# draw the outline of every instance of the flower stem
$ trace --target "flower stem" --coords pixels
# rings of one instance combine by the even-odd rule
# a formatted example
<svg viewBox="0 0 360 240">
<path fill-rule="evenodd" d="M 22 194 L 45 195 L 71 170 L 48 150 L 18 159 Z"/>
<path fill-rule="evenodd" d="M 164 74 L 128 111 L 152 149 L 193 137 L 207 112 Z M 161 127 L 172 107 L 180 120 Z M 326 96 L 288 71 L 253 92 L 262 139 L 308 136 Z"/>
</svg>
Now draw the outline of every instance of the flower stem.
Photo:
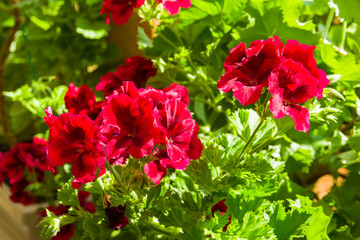
<svg viewBox="0 0 360 240">
<path fill-rule="evenodd" d="M 332 21 L 335 11 L 335 8 L 330 8 L 330 11 L 326 21 L 325 28 L 325 29 L 322 35 L 322 39 L 325 40 L 328 34 Z"/>
<path fill-rule="evenodd" d="M 164 235 L 165 235 L 171 239 L 175 239 L 175 238 L 177 234 L 177 233 L 168 229 L 162 227 L 156 224 L 152 223 L 148 223 L 150 222 L 146 223 L 146 227 L 150 228 L 151 229 Z"/>
<path fill-rule="evenodd" d="M 124 192 L 124 193 L 127 192 L 127 189 L 124 187 L 118 174 L 113 168 L 113 167 L 106 159 L 105 164 L 106 169 L 108 169 L 114 177 L 116 182 L 119 184 L 122 189 L 120 190 Z"/>
<path fill-rule="evenodd" d="M 265 119 L 261 118 L 260 117 L 260 121 L 254 130 L 252 134 L 246 143 L 241 153 L 241 156 L 240 158 L 241 160 L 246 150 L 251 143 L 258 130 L 259 130 L 263 123 L 264 123 Z"/>
<path fill-rule="evenodd" d="M 340 47 L 340 51 L 344 50 L 344 47 L 346 38 L 347 22 L 348 21 L 344 21 L 343 24 L 342 34 L 341 38 Z"/>
</svg>

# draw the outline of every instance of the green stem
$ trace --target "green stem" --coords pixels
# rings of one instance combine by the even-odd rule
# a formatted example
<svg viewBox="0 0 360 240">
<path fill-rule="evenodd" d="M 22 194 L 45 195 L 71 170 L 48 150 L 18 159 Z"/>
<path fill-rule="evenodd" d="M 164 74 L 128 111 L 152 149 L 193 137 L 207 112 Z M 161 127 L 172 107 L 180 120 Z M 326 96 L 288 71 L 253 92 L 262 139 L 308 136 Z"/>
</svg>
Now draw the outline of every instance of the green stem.
<svg viewBox="0 0 360 240">
<path fill-rule="evenodd" d="M 344 21 L 343 24 L 342 35 L 340 45 L 340 51 L 344 50 L 344 47 L 346 38 L 347 22 L 348 21 Z"/>
<path fill-rule="evenodd" d="M 242 158 L 246 150 L 252 141 L 257 132 L 260 128 L 264 122 L 266 120 L 262 118 L 260 118 L 260 122 L 258 124 L 250 137 L 246 143 L 241 153 L 241 155 L 240 159 Z"/>
<path fill-rule="evenodd" d="M 105 164 L 106 169 L 108 169 L 114 177 L 117 183 L 121 186 L 122 190 L 123 191 L 127 192 L 126 188 L 123 185 L 120 178 L 119 177 L 118 173 L 114 170 L 112 165 L 110 165 L 110 164 L 106 159 Z"/>
<path fill-rule="evenodd" d="M 322 39 L 325 40 L 328 34 L 332 21 L 335 11 L 335 8 L 331 8 L 328 16 L 326 21 L 325 28 L 325 29 L 322 35 Z"/>
<path fill-rule="evenodd" d="M 173 43 L 166 37 L 161 33 L 159 33 L 158 36 L 160 36 L 160 37 L 164 39 L 162 40 L 164 40 L 170 45 L 174 48 L 177 49 L 177 46 Z"/>
<path fill-rule="evenodd" d="M 249 153 L 250 154 L 252 154 L 258 151 L 264 147 L 269 144 L 274 140 L 274 136 L 272 136 L 270 137 L 262 143 L 256 147 L 252 149 Z"/>
<path fill-rule="evenodd" d="M 153 223 L 146 223 L 146 227 L 147 227 L 151 229 L 167 236 L 171 238 L 169 239 L 174 239 L 176 237 L 177 233 L 173 231 L 169 230 L 158 225 Z"/>
</svg>

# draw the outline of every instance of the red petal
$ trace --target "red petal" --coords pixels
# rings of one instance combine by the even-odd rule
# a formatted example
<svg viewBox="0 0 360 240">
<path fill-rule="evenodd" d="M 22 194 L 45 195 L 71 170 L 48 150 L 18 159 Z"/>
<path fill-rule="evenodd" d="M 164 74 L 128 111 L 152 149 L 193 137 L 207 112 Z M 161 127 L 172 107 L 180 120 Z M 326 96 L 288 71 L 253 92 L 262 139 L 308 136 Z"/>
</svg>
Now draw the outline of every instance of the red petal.
<svg viewBox="0 0 360 240">
<path fill-rule="evenodd" d="M 285 108 L 286 114 L 293 118 L 295 125 L 295 129 L 299 131 L 307 132 L 310 128 L 309 115 L 308 109 L 305 108 L 300 106 L 301 105 L 292 104 L 292 105 Z"/>
<path fill-rule="evenodd" d="M 254 104 L 261 96 L 261 94 L 263 86 L 262 85 L 248 86 L 245 85 L 241 82 L 235 82 L 233 90 L 234 95 L 237 100 L 243 105 L 247 105 Z"/>
<path fill-rule="evenodd" d="M 166 175 L 167 171 L 166 168 L 163 167 L 158 160 L 154 160 L 156 161 L 153 161 L 148 164 L 146 163 L 144 166 L 144 171 L 155 184 L 159 184 L 162 178 Z"/>
</svg>

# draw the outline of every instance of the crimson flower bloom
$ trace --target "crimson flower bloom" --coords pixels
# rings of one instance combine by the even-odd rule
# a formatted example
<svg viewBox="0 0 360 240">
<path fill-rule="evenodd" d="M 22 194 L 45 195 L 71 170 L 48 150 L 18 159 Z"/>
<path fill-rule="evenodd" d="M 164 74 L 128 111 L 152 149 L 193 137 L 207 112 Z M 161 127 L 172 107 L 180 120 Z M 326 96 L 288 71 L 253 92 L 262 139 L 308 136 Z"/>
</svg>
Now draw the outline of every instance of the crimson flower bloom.
<svg viewBox="0 0 360 240">
<path fill-rule="evenodd" d="M 268 87 L 268 77 L 272 70 L 280 64 L 281 60 L 280 55 L 283 45 L 278 38 L 274 39 L 270 38 L 266 40 L 260 40 L 253 42 L 247 50 L 245 43 L 241 43 L 230 51 L 229 55 L 224 63 L 225 73 L 220 79 L 217 84 L 218 88 L 224 92 L 228 92 L 232 90 L 236 99 L 243 105 L 247 105 L 255 103 L 260 98 L 263 87 Z"/>
<path fill-rule="evenodd" d="M 316 61 L 314 57 L 313 52 L 316 47 L 314 46 L 309 46 L 305 44 L 301 44 L 295 40 L 288 40 L 283 52 L 283 57 L 292 59 L 293 61 L 301 63 L 310 73 L 314 78 L 318 79 L 316 89 L 317 87 L 317 93 L 316 95 L 318 99 L 322 98 L 323 89 L 329 84 L 329 80 L 327 79 L 326 74 L 323 70 L 317 68 Z"/>
<path fill-rule="evenodd" d="M 103 3 L 102 10 L 101 8 L 100 14 L 104 14 L 105 13 L 107 14 L 106 19 L 106 23 L 109 24 L 110 20 L 109 15 L 111 14 L 113 20 L 115 24 L 122 25 L 126 23 L 129 19 L 134 9 L 139 7 L 143 5 L 144 4 L 144 0 L 104 0 Z"/>
<path fill-rule="evenodd" d="M 129 222 L 127 217 L 125 216 L 125 212 L 126 206 L 122 207 L 124 206 L 120 205 L 116 207 L 110 207 L 110 206 L 109 202 L 108 205 L 105 209 L 105 212 L 109 220 L 109 228 L 113 229 L 118 230 L 122 227 L 123 227 L 127 226 Z"/>
<path fill-rule="evenodd" d="M 134 82 L 137 88 L 144 87 L 146 81 L 151 77 L 156 75 L 156 70 L 153 66 L 152 61 L 139 56 L 135 56 L 127 59 L 126 58 L 125 65 L 119 65 L 115 72 L 108 73 L 100 78 L 100 83 L 97 84 L 96 89 L 98 91 L 103 91 L 104 96 L 110 96 L 114 91 L 119 89 L 125 81 Z"/>
<path fill-rule="evenodd" d="M 183 8 L 187 8 L 191 7 L 191 1 L 189 0 L 157 0 L 161 3 L 162 3 L 166 11 L 171 15 L 175 15 L 179 13 L 180 7 Z"/>
<path fill-rule="evenodd" d="M 156 185 L 157 185 L 166 174 L 166 168 L 170 168 L 184 170 L 191 160 L 200 158 L 203 147 L 197 135 L 199 129 L 197 123 L 191 118 L 191 114 L 186 107 L 188 101 L 187 90 L 185 95 L 184 93 L 184 89 L 176 85 L 172 85 L 171 88 L 166 89 L 166 91 L 157 90 L 150 87 L 143 91 L 140 91 L 140 95 L 145 95 L 151 97 L 153 100 L 154 109 L 153 110 L 156 122 L 156 126 L 158 126 L 161 132 L 159 142 L 164 150 L 159 150 L 155 152 L 155 157 L 158 159 L 146 164 L 145 163 L 144 171 Z M 179 91 L 176 95 L 176 89 Z"/>
<path fill-rule="evenodd" d="M 122 156 L 125 151 L 132 156 L 136 158 L 140 158 L 149 155 L 154 147 L 155 141 L 158 137 L 158 130 L 154 124 L 154 117 L 152 113 L 152 102 L 150 98 L 140 97 L 132 100 L 127 94 L 121 93 L 120 94 L 112 96 L 107 102 L 103 109 L 101 131 L 104 136 L 108 138 L 107 143 L 107 154 L 110 159 L 116 159 Z"/>
<path fill-rule="evenodd" d="M 306 132 L 310 129 L 309 117 L 309 113 L 307 109 L 298 105 L 317 95 L 318 91 L 319 80 L 316 78 L 300 63 L 295 62 L 290 59 L 287 59 L 275 70 L 271 74 L 269 78 L 269 92 L 273 94 L 273 98 L 271 99 L 269 107 L 273 114 L 274 118 L 281 118 L 288 114 L 295 121 L 295 130 Z"/>
<path fill-rule="evenodd" d="M 100 141 L 101 134 L 98 125 L 88 117 L 89 116 L 68 113 L 64 113 L 57 117 L 53 115 L 50 107 L 45 110 L 47 116 L 43 118 L 51 130 L 49 132 L 48 153 L 48 159 L 50 164 L 54 166 L 61 166 L 66 163 L 72 163 L 72 172 L 75 177 L 72 186 L 75 188 L 81 188 L 81 184 L 92 181 L 96 175 L 97 168 L 101 168 L 99 177 L 106 172 L 104 165 L 106 158 L 103 144 Z"/>
<path fill-rule="evenodd" d="M 73 83 L 70 83 L 69 87 L 64 99 L 66 108 L 70 113 L 88 115 L 94 121 L 101 111 L 101 107 L 105 104 L 101 101 L 96 102 L 96 97 L 93 91 L 89 86 L 83 85 L 79 88 L 75 87 Z"/>
<path fill-rule="evenodd" d="M 11 190 L 10 188 L 11 193 L 10 198 L 13 202 L 17 202 L 21 203 L 26 206 L 31 204 L 35 202 L 34 196 L 33 196 L 29 193 L 31 192 L 25 191 L 25 189 L 30 183 L 26 178 L 22 178 L 16 182 L 11 184 Z"/>
</svg>

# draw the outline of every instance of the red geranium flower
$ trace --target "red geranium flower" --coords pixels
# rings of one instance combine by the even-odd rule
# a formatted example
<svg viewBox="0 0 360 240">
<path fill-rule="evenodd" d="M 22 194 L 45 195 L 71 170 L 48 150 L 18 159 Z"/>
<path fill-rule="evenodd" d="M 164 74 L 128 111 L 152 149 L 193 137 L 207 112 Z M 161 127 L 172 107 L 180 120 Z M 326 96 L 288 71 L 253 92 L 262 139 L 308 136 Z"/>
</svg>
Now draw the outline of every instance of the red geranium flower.
<svg viewBox="0 0 360 240">
<path fill-rule="evenodd" d="M 11 184 L 11 190 L 10 188 L 11 193 L 10 198 L 13 202 L 17 202 L 21 203 L 26 206 L 31 204 L 35 202 L 34 196 L 33 196 L 29 193 L 31 192 L 25 191 L 25 189 L 30 183 L 27 179 L 23 178 L 22 178 L 16 182 Z"/>
<path fill-rule="evenodd" d="M 295 40 L 288 40 L 283 52 L 283 57 L 292 59 L 293 61 L 301 63 L 311 74 L 314 78 L 318 79 L 317 89 L 317 93 L 316 95 L 318 99 L 322 98 L 323 89 L 329 84 L 329 80 L 327 79 L 326 74 L 323 70 L 317 68 L 316 61 L 314 57 L 313 52 L 316 47 L 314 46 L 309 46 L 305 44 L 301 44 Z"/>
<path fill-rule="evenodd" d="M 183 8 L 187 8 L 191 7 L 191 1 L 189 0 L 157 0 L 161 3 L 162 3 L 166 11 L 171 15 L 175 15 L 179 13 L 180 7 Z"/>
<path fill-rule="evenodd" d="M 105 208 L 105 212 L 108 218 L 109 222 L 109 228 L 113 229 L 118 230 L 122 227 L 123 227 L 127 226 L 129 222 L 127 217 L 125 216 L 126 204 L 125 206 L 119 205 L 116 207 L 111 207 L 111 203 L 106 199 L 105 198 L 105 202 L 107 206 Z"/>
<path fill-rule="evenodd" d="M 75 177 L 73 184 L 73 188 L 81 188 L 81 183 L 85 183 L 93 180 L 96 175 L 97 168 L 101 168 L 99 177 L 106 172 L 104 165 L 106 158 L 103 144 L 100 141 L 101 134 L 98 125 L 88 117 L 89 116 L 68 113 L 64 113 L 57 117 L 52 114 L 51 108 L 47 108 L 45 112 L 47 115 L 44 119 L 50 129 L 48 147 L 48 159 L 51 165 L 56 166 L 61 166 L 66 163 L 72 163 L 72 172 Z"/>
<path fill-rule="evenodd" d="M 246 45 L 242 43 L 232 49 L 224 64 L 225 74 L 220 79 L 217 84 L 219 89 L 225 92 L 232 90 L 236 99 L 243 105 L 247 105 L 255 103 L 260 98 L 263 87 L 268 87 L 268 77 L 272 70 L 280 64 L 281 60 L 280 55 L 283 45 L 278 38 L 274 39 L 270 38 L 266 40 L 260 40 L 253 42 L 246 50 Z"/>
<path fill-rule="evenodd" d="M 101 8 L 100 14 L 104 14 L 105 13 L 107 14 L 106 19 L 106 23 L 109 24 L 110 20 L 109 15 L 111 14 L 113 20 L 115 24 L 121 25 L 126 23 L 129 19 L 134 9 L 139 7 L 143 5 L 144 4 L 144 0 L 104 0 L 103 3 L 102 10 Z"/>
<path fill-rule="evenodd" d="M 151 77 L 156 75 L 156 70 L 153 66 L 152 61 L 139 56 L 135 56 L 130 58 L 125 61 L 125 65 L 119 65 L 115 72 L 108 73 L 100 78 L 100 83 L 97 84 L 96 89 L 98 91 L 103 91 L 104 96 L 110 96 L 114 91 L 119 89 L 125 81 L 134 82 L 137 88 L 145 87 L 145 82 Z"/>
<path fill-rule="evenodd" d="M 155 151 L 155 156 L 157 159 L 144 166 L 144 171 L 156 185 L 157 185 L 166 174 L 166 168 L 170 168 L 184 170 L 191 160 L 192 159 L 198 159 L 201 155 L 203 147 L 197 135 L 199 129 L 194 119 L 191 119 L 191 114 L 186 107 L 188 103 L 188 97 L 187 90 L 177 85 L 173 85 L 165 90 L 157 90 L 149 87 L 145 90 L 140 90 L 140 95 L 149 96 L 153 101 L 153 109 L 156 125 L 161 131 L 159 142 L 161 145 L 159 149 L 165 149 Z"/>
<path fill-rule="evenodd" d="M 75 87 L 73 83 L 70 83 L 66 94 L 64 99 L 66 108 L 70 113 L 88 115 L 93 121 L 98 116 L 104 103 L 103 101 L 96 101 L 96 97 L 93 91 L 89 86 L 83 85 L 79 88 Z"/>
<path fill-rule="evenodd" d="M 271 74 L 269 78 L 269 92 L 273 94 L 273 98 L 271 99 L 269 107 L 275 118 L 281 118 L 287 115 L 293 118 L 296 130 L 306 132 L 310 129 L 309 117 L 309 113 L 307 109 L 298 105 L 317 95 L 318 92 L 319 80 L 316 78 L 300 63 L 295 62 L 290 59 L 287 59 L 275 70 Z"/>
<path fill-rule="evenodd" d="M 140 158 L 150 154 L 158 137 L 158 130 L 154 124 L 154 117 L 152 113 L 152 102 L 150 98 L 140 97 L 132 99 L 126 94 L 121 93 L 110 98 L 103 109 L 101 131 L 107 139 L 107 154 L 110 159 L 116 159 L 122 156 L 125 151 L 135 158 Z"/>
</svg>

